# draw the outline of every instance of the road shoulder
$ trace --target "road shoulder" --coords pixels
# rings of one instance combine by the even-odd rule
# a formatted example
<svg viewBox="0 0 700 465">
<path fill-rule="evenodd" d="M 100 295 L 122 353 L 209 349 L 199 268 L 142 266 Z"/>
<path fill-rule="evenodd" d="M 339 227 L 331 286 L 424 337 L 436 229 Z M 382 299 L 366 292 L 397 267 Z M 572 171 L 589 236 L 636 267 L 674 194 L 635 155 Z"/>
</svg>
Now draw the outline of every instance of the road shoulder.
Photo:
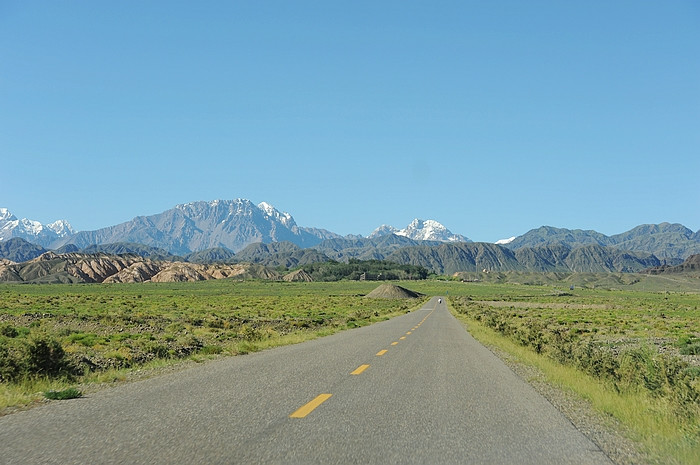
<svg viewBox="0 0 700 465">
<path fill-rule="evenodd" d="M 494 345 L 478 341 L 506 364 L 516 375 L 529 384 L 540 394 L 544 397 L 572 423 L 574 427 L 591 440 L 617 465 L 632 465 L 652 463 L 651 459 L 641 450 L 640 446 L 628 438 L 625 434 L 625 427 L 614 418 L 597 411 L 593 408 L 589 402 L 572 392 L 563 390 L 548 381 L 545 374 L 538 368 L 524 362 L 505 350 Z M 466 323 L 462 319 L 457 318 L 464 327 L 468 331 Z"/>
</svg>

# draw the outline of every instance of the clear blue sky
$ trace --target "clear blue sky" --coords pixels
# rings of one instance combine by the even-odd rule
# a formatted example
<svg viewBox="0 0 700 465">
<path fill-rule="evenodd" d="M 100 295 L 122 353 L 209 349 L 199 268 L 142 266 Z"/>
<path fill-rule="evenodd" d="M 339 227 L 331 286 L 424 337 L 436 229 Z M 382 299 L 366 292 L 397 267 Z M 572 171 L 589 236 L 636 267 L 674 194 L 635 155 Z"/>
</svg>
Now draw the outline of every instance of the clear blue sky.
<svg viewBox="0 0 700 465">
<path fill-rule="evenodd" d="M 414 218 L 438 220 L 452 231 L 479 241 L 496 241 L 544 225 L 619 233 L 643 223 L 677 222 L 700 230 L 700 4 L 696 0 L 676 1 L 344 1 L 62 1 L 0 0 L 0 204 L 19 216 L 46 222 L 67 218 L 78 230 L 96 229 L 167 210 L 177 204 L 199 200 L 246 198 L 256 203 L 264 201 L 292 214 L 299 225 L 324 228 L 340 234 L 368 234 L 383 223 L 403 228 Z"/>
</svg>

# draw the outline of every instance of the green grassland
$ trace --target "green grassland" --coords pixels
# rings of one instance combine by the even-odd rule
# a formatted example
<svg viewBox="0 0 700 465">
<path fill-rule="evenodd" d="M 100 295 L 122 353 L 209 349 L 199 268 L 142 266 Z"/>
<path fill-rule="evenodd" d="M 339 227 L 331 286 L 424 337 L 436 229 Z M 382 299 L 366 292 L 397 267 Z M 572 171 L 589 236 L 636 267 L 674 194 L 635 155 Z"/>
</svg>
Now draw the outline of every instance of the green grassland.
<svg viewBox="0 0 700 465">
<path fill-rule="evenodd" d="M 41 401 L 46 393 L 67 392 L 72 388 L 124 380 L 129 373 L 182 360 L 199 361 L 214 357 L 239 354 L 316 337 L 378 321 L 416 309 L 425 301 L 372 299 L 364 297 L 381 283 L 351 281 L 302 283 L 220 280 L 189 283 L 0 285 L 0 412 Z M 650 277 L 645 275 L 522 273 L 474 274 L 470 283 L 448 278 L 397 283 L 422 294 L 447 296 L 451 309 L 478 339 L 516 353 L 519 360 L 540 367 L 552 382 L 591 401 L 594 406 L 629 426 L 632 436 L 662 462 L 693 463 L 692 457 L 700 457 L 700 289 L 697 277 Z M 560 370 L 568 370 L 575 375 L 559 376 Z"/>
<path fill-rule="evenodd" d="M 36 402 L 40 390 L 60 389 L 72 383 L 104 382 L 106 376 L 118 379 L 127 371 L 147 365 L 189 358 L 199 359 L 219 355 L 236 355 L 282 344 L 293 343 L 382 320 L 417 307 L 420 303 L 413 300 L 369 299 L 362 297 L 376 287 L 377 283 L 362 282 L 326 283 L 298 283 L 220 280 L 191 283 L 145 284 L 0 285 L 0 409 Z"/>
</svg>

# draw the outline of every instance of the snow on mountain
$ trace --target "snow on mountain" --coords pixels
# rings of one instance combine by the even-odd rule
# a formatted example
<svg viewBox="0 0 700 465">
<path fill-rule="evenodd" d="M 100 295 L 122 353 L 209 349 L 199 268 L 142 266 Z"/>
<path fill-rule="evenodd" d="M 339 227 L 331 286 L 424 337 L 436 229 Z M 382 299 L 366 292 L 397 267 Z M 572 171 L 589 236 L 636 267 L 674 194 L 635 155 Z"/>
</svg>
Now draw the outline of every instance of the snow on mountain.
<svg viewBox="0 0 700 465">
<path fill-rule="evenodd" d="M 508 244 L 512 242 L 516 239 L 516 236 L 514 236 L 507 239 L 502 239 L 495 242 L 496 245 L 503 245 Z"/>
<path fill-rule="evenodd" d="M 17 220 L 17 218 L 6 208 L 0 208 L 0 222 L 10 221 Z"/>
<path fill-rule="evenodd" d="M 44 225 L 37 221 L 25 218 L 19 219 L 6 208 L 0 208 L 0 240 L 8 240 L 14 237 L 19 237 L 28 241 L 39 245 L 46 246 L 57 239 L 76 233 L 71 225 L 65 220 L 59 220 L 48 225 Z"/>
<path fill-rule="evenodd" d="M 368 237 L 369 239 L 379 237 L 386 235 L 392 234 L 396 234 L 400 231 L 398 229 L 392 226 L 388 225 L 381 225 L 381 226 L 374 230 Z"/>
<path fill-rule="evenodd" d="M 45 228 L 40 222 L 24 218 L 18 221 L 17 230 L 22 233 L 36 236 L 42 233 Z"/>
<path fill-rule="evenodd" d="M 76 231 L 74 229 L 70 224 L 70 223 L 65 220 L 59 220 L 54 222 L 47 225 L 46 226 L 48 229 L 53 231 L 60 237 L 64 237 L 68 235 L 75 234 Z"/>
<path fill-rule="evenodd" d="M 275 207 L 270 204 L 266 202 L 262 202 L 258 204 L 258 208 L 262 210 L 270 217 L 277 220 L 286 226 L 290 228 L 297 225 L 290 214 L 285 212 L 279 212 Z"/>
<path fill-rule="evenodd" d="M 394 234 L 416 240 L 450 242 L 471 242 L 467 237 L 453 233 L 440 223 L 434 220 L 427 220 L 415 219 L 405 228 L 400 230 L 388 225 L 383 225 L 376 229 L 369 237 L 372 238 L 390 234 Z"/>
<path fill-rule="evenodd" d="M 249 200 L 240 198 L 231 200 L 198 201 L 177 205 L 173 208 L 157 214 L 144 217 L 137 217 L 127 222 L 93 231 L 84 231 L 53 243 L 54 249 L 70 243 L 82 248 L 95 244 L 104 244 L 120 242 L 133 242 L 164 249 L 173 254 L 183 255 L 212 248 L 225 247 L 236 253 L 253 243 L 268 243 L 289 241 L 301 247 L 308 247 L 318 244 L 322 239 L 316 230 L 299 228 L 290 214 L 281 212 L 265 201 L 257 205 Z"/>
</svg>

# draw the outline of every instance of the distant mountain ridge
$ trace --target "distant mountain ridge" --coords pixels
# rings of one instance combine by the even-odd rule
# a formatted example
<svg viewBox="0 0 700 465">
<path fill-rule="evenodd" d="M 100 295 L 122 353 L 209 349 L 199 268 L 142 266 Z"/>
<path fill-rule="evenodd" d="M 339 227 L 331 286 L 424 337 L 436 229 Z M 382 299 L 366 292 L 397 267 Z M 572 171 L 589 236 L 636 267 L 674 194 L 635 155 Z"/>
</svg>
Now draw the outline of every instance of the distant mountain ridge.
<svg viewBox="0 0 700 465">
<path fill-rule="evenodd" d="M 649 224 L 638 226 L 629 231 L 617 235 L 609 236 L 590 230 L 574 230 L 544 226 L 531 230 L 507 243 L 502 243 L 505 247 L 515 250 L 526 247 L 532 247 L 562 244 L 575 248 L 590 245 L 595 245 L 639 252 L 646 252 L 651 253 L 662 259 L 681 261 L 691 255 L 700 253 L 700 231 L 695 232 L 680 224 L 663 223 L 656 225 Z"/>
<path fill-rule="evenodd" d="M 389 254 L 385 259 L 401 264 L 420 265 L 437 273 L 451 275 L 458 272 L 529 271 L 551 272 L 555 271 L 570 272 L 637 272 L 660 264 L 659 259 L 652 254 L 630 252 L 597 245 L 589 245 L 572 249 L 563 244 L 533 248 L 522 248 L 514 251 L 499 245 L 487 243 L 448 243 L 437 246 L 428 246 L 406 247 Z"/>
<path fill-rule="evenodd" d="M 31 243 L 20 237 L 14 237 L 4 241 L 0 241 L 0 259 L 4 259 L 19 263 L 33 259 L 48 251 L 39 245 Z"/>
<path fill-rule="evenodd" d="M 173 256 L 162 250 L 136 244 L 115 244 L 89 247 L 81 251 L 64 253 L 46 252 L 39 257 L 20 263 L 4 262 L 0 280 L 28 282 L 109 282 L 108 278 L 117 282 L 155 280 L 187 280 L 210 279 L 214 270 L 219 270 L 217 277 L 230 272 L 232 266 L 249 264 L 268 267 L 291 269 L 311 264 L 328 262 L 334 254 L 344 261 L 359 258 L 363 260 L 383 260 L 401 265 L 411 265 L 424 268 L 436 273 L 451 275 L 462 272 L 536 271 L 543 272 L 637 272 L 661 266 L 661 261 L 652 254 L 629 252 L 593 244 L 572 249 L 563 244 L 518 249 L 514 251 L 496 244 L 484 243 L 456 243 L 418 242 L 401 236 L 391 235 L 373 239 L 351 240 L 327 240 L 318 248 L 303 249 L 290 242 L 251 244 L 237 254 L 221 247 L 191 254 L 184 258 Z M 37 247 L 19 238 L 14 238 L 26 246 Z M 166 274 L 154 277 L 166 269 Z M 212 268 L 205 265 L 219 265 Z"/>
<path fill-rule="evenodd" d="M 73 244 L 80 248 L 95 244 L 122 242 L 133 242 L 164 249 L 175 255 L 182 255 L 217 247 L 224 247 L 237 253 L 251 243 L 262 242 L 267 243 L 289 241 L 303 247 L 310 247 L 321 242 L 323 230 L 299 228 L 289 214 L 280 212 L 266 202 L 256 205 L 245 199 L 202 201 L 178 205 L 173 208 L 159 214 L 148 216 L 139 216 L 128 222 L 94 231 L 83 231 L 53 242 L 52 247 L 58 247 L 68 244 Z"/>
<path fill-rule="evenodd" d="M 50 249 L 58 253 L 100 253 L 117 255 L 132 254 L 155 260 L 180 261 L 195 263 L 250 263 L 278 267 L 292 267 L 328 260 L 346 262 L 351 259 L 368 260 L 393 260 L 399 263 L 423 266 L 439 273 L 479 270 L 604 271 L 636 271 L 655 266 L 675 266 L 691 255 L 700 253 L 700 231 L 694 232 L 680 224 L 640 225 L 626 232 L 610 236 L 591 230 L 574 230 L 544 226 L 495 244 L 473 243 L 465 236 L 453 233 L 437 221 L 416 219 L 402 230 L 384 224 L 367 237 L 339 235 L 324 229 L 298 226 L 291 214 L 279 211 L 267 202 L 256 204 L 244 199 L 189 202 L 178 205 L 161 213 L 136 217 L 130 221 L 93 231 L 74 232 L 68 221 L 61 221 L 45 226 L 30 220 L 19 220 L 5 208 L 0 209 L 0 258 L 18 262 L 29 261 Z"/>
</svg>

